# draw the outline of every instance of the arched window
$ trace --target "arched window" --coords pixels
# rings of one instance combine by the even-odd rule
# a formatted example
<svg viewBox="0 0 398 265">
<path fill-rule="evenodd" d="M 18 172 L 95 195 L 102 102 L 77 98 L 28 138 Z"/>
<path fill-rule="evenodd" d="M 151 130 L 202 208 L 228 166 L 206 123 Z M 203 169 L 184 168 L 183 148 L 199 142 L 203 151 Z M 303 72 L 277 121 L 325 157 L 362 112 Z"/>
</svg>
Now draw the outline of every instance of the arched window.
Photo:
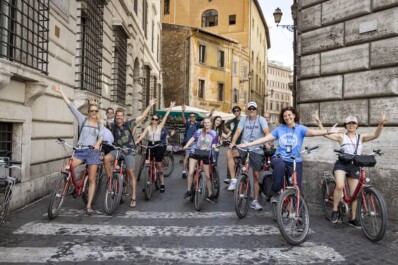
<svg viewBox="0 0 398 265">
<path fill-rule="evenodd" d="M 217 26 L 218 24 L 218 13 L 216 10 L 212 9 L 210 10 L 206 10 L 202 15 L 202 27 L 210 27 Z"/>
</svg>

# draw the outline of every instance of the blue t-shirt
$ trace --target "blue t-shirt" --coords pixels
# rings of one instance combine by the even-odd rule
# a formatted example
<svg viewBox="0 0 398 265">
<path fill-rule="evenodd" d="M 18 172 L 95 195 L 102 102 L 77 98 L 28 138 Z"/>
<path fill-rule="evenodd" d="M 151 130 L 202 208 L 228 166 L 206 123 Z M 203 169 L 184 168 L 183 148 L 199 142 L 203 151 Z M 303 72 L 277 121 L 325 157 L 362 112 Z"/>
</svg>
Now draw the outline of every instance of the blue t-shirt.
<svg viewBox="0 0 398 265">
<path fill-rule="evenodd" d="M 195 141 L 191 148 L 191 153 L 193 154 L 195 149 L 206 150 L 212 150 L 213 143 L 214 144 L 218 144 L 218 135 L 216 131 L 212 130 L 208 131 L 205 136 L 203 136 L 202 129 L 198 129 L 194 134 L 193 137 Z"/>
<path fill-rule="evenodd" d="M 293 155 L 299 155 L 301 151 L 303 142 L 308 129 L 307 127 L 299 124 L 296 124 L 293 128 L 289 128 L 289 127 L 285 125 L 281 125 L 274 129 L 271 133 L 278 141 L 278 146 L 275 155 L 281 154 L 282 156 Z M 300 156 L 296 158 L 296 162 L 302 162 L 302 157 Z M 287 146 L 290 146 L 291 152 L 287 154 L 286 150 Z M 289 162 L 293 162 L 293 160 L 289 158 L 284 158 L 282 159 Z"/>
<path fill-rule="evenodd" d="M 186 128 L 185 139 L 186 142 L 190 140 L 194 134 L 200 127 L 201 123 L 199 122 L 191 123 L 190 121 L 186 121 L 185 128 Z"/>
<path fill-rule="evenodd" d="M 261 116 L 257 115 L 255 119 L 256 120 L 250 120 L 248 116 L 241 118 L 238 125 L 238 128 L 243 131 L 242 134 L 242 141 L 251 142 L 252 142 L 265 136 L 264 131 L 264 129 L 268 128 L 267 122 L 265 118 Z M 262 145 L 260 144 L 261 145 L 256 145 L 249 147 L 249 150 L 252 150 Z M 261 154 L 264 152 L 260 149 L 255 151 L 255 153 L 257 153 Z"/>
</svg>

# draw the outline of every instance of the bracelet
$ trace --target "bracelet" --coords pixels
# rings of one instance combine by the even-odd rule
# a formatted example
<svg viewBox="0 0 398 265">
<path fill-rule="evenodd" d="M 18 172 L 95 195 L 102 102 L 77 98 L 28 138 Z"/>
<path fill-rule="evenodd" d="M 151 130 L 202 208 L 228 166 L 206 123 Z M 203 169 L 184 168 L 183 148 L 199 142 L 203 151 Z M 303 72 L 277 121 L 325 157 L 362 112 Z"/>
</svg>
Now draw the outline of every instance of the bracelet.
<svg viewBox="0 0 398 265">
<path fill-rule="evenodd" d="M 328 136 L 329 135 L 331 134 L 330 129 L 330 128 L 326 130 Z"/>
</svg>

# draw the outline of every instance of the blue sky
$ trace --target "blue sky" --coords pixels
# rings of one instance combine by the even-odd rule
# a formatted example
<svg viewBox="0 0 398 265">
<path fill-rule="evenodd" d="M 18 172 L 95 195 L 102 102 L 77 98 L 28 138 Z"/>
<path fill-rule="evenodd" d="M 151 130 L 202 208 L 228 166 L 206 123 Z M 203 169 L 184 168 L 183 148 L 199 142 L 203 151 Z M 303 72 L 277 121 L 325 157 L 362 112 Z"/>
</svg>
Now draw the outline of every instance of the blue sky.
<svg viewBox="0 0 398 265">
<path fill-rule="evenodd" d="M 258 0 L 262 9 L 264 15 L 268 26 L 270 31 L 271 47 L 268 51 L 268 59 L 283 62 L 284 66 L 293 66 L 293 33 L 285 29 L 280 28 L 282 27 L 277 27 L 274 21 L 273 13 L 278 6 L 283 14 L 280 24 L 283 25 L 292 25 L 293 23 L 291 16 L 291 6 L 293 2 L 292 0 Z"/>
</svg>

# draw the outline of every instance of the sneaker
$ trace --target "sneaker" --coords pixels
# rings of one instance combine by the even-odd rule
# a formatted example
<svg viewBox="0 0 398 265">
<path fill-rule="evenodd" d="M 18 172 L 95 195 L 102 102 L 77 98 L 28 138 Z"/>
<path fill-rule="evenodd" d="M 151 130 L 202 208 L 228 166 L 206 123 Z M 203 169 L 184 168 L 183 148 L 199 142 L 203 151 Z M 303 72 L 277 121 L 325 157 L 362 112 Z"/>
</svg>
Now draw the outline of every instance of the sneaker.
<svg viewBox="0 0 398 265">
<path fill-rule="evenodd" d="M 330 221 L 333 223 L 337 223 L 338 221 L 338 212 L 336 211 L 332 211 Z"/>
<path fill-rule="evenodd" d="M 184 199 L 188 199 L 191 195 L 191 192 L 189 191 L 187 191 L 184 195 Z"/>
<path fill-rule="evenodd" d="M 354 220 L 350 220 L 348 223 L 349 226 L 356 228 L 361 229 L 361 225 L 359 221 L 355 219 Z"/>
<path fill-rule="evenodd" d="M 342 215 L 339 211 L 338 215 L 338 219 L 337 223 L 340 224 L 344 223 L 343 222 L 343 213 Z"/>
<path fill-rule="evenodd" d="M 187 175 L 185 171 L 183 171 L 182 176 L 183 179 L 186 179 L 187 177 Z"/>
<path fill-rule="evenodd" d="M 228 188 L 229 191 L 234 191 L 236 189 L 237 179 L 232 179 Z"/>
<path fill-rule="evenodd" d="M 224 179 L 223 183 L 224 181 L 224 183 L 229 185 L 231 181 L 231 179 L 229 178 L 225 178 L 227 179 Z"/>
<path fill-rule="evenodd" d="M 162 185 L 160 187 L 160 193 L 164 193 L 165 191 L 165 187 L 166 186 Z"/>
<path fill-rule="evenodd" d="M 273 203 L 277 203 L 279 199 L 279 195 L 273 195 L 270 200 L 272 204 Z"/>
<path fill-rule="evenodd" d="M 251 203 L 250 207 L 253 209 L 255 209 L 257 211 L 262 210 L 262 207 L 257 200 L 253 200 Z"/>
<path fill-rule="evenodd" d="M 215 203 L 217 203 L 217 198 L 213 195 L 209 195 L 211 196 L 207 196 L 206 199 L 207 201 L 214 204 Z"/>
</svg>

